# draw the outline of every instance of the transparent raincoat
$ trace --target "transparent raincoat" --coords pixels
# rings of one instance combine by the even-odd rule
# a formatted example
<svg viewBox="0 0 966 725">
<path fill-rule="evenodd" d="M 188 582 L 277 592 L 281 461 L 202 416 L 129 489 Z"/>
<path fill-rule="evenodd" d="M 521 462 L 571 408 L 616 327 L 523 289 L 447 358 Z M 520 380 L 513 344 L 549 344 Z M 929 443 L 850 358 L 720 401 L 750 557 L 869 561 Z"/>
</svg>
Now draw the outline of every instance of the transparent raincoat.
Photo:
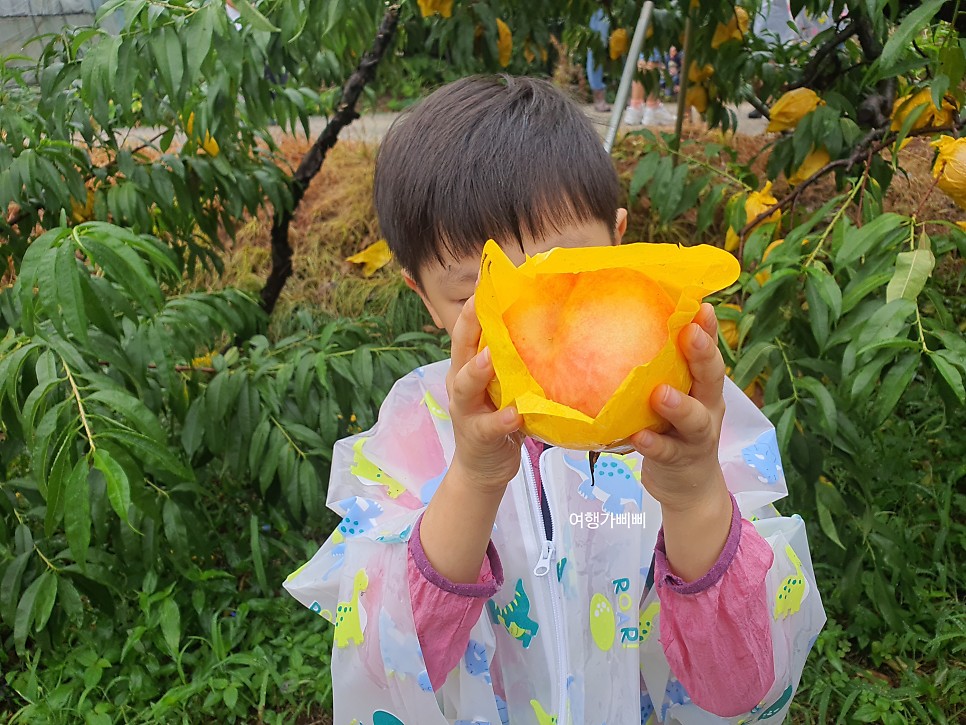
<svg viewBox="0 0 966 725">
<path fill-rule="evenodd" d="M 370 430 L 336 443 L 327 504 L 344 519 L 314 557 L 286 579 L 285 588 L 309 609 L 335 624 L 332 664 L 335 725 L 432 725 L 481 723 L 523 725 L 630 725 L 655 722 L 706 723 L 782 723 L 809 651 L 825 620 L 801 517 L 781 517 L 772 504 L 787 494 L 775 433 L 770 423 L 729 379 L 725 384 L 726 413 L 718 452 L 724 475 L 742 513 L 774 551 L 774 561 L 766 577 L 776 681 L 762 702 L 743 716 L 723 719 L 696 706 L 669 667 L 660 640 L 660 602 L 649 578 L 662 509 L 640 484 L 640 455 L 600 454 L 592 477 L 588 453 L 549 447 L 538 459 L 552 522 L 553 540 L 547 541 L 531 458 L 522 450 L 520 472 L 508 485 L 491 538 L 502 559 L 505 581 L 473 627 L 465 655 L 435 694 L 431 687 L 416 633 L 407 575 L 408 543 L 412 528 L 441 481 L 455 446 L 447 407 L 445 380 L 448 360 L 415 370 L 396 384 L 382 406 L 378 423 Z"/>
</svg>

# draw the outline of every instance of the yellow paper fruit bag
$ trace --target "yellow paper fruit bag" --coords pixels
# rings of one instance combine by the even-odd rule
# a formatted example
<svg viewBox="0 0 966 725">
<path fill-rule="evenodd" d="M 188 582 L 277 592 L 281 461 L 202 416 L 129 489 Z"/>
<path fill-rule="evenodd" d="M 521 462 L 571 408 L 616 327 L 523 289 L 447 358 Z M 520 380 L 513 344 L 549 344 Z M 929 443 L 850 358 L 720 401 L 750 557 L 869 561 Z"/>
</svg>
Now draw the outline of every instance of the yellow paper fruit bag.
<svg viewBox="0 0 966 725">
<path fill-rule="evenodd" d="M 697 62 L 692 61 L 689 67 L 688 74 L 689 83 L 698 84 L 710 79 L 714 73 L 714 67 L 710 64 L 705 64 L 702 66 L 698 66 Z"/>
<path fill-rule="evenodd" d="M 831 158 L 829 152 L 823 145 L 812 150 L 805 158 L 799 167 L 788 178 L 789 185 L 793 187 L 805 181 L 824 167 L 831 162 Z"/>
<path fill-rule="evenodd" d="M 498 33 L 497 47 L 498 51 L 498 61 L 501 67 L 507 67 L 511 61 L 513 45 L 512 33 L 506 22 L 497 17 L 496 22 Z"/>
<path fill-rule="evenodd" d="M 702 85 L 692 85 L 687 88 L 685 102 L 687 106 L 694 107 L 698 112 L 702 114 L 706 112 L 709 104 L 709 95 L 707 89 Z"/>
<path fill-rule="evenodd" d="M 953 124 L 958 110 L 951 97 L 943 97 L 941 107 L 936 107 L 932 99 L 932 91 L 928 88 L 924 88 L 915 93 L 904 96 L 896 100 L 893 107 L 890 130 L 899 132 L 909 115 L 921 107 L 925 107 L 912 124 L 910 132 L 931 126 L 939 127 Z"/>
<path fill-rule="evenodd" d="M 772 182 L 768 181 L 762 189 L 749 193 L 744 203 L 746 223 L 751 223 L 779 201 L 771 194 Z M 729 252 L 735 251 L 740 245 L 740 238 L 737 231 L 729 227 L 726 233 L 725 250 Z M 781 210 L 776 210 L 758 224 L 762 225 L 781 221 Z"/>
<path fill-rule="evenodd" d="M 680 247 L 672 244 L 631 244 L 626 246 L 556 249 L 529 258 L 517 268 L 492 239 L 484 247 L 480 279 L 474 300 L 482 329 L 480 347 L 489 346 L 496 375 L 488 393 L 499 409 L 513 404 L 522 416 L 524 433 L 555 445 L 584 450 L 627 450 L 625 439 L 644 428 L 661 429 L 666 422 L 650 408 L 649 399 L 654 388 L 664 382 L 688 393 L 692 378 L 677 342 L 680 331 L 693 320 L 703 297 L 735 282 L 741 269 L 735 257 L 713 246 Z"/>
<path fill-rule="evenodd" d="M 418 4 L 423 18 L 439 13 L 444 18 L 451 18 L 452 12 L 453 0 L 418 0 Z"/>
<path fill-rule="evenodd" d="M 717 49 L 722 45 L 734 40 L 741 42 L 748 32 L 750 24 L 750 19 L 747 11 L 741 7 L 735 7 L 734 11 L 727 24 L 718 23 L 711 41 L 711 45 L 712 49 Z"/>
<path fill-rule="evenodd" d="M 627 53 L 630 43 L 627 30 L 623 28 L 619 28 L 610 35 L 609 42 L 609 55 L 612 60 L 617 60 Z"/>
<path fill-rule="evenodd" d="M 787 92 L 780 97 L 771 108 L 769 123 L 766 129 L 767 132 L 777 132 L 794 130 L 802 119 L 821 105 L 826 103 L 811 89 L 802 87 Z"/>
<path fill-rule="evenodd" d="M 938 149 L 938 154 L 933 167 L 933 175 L 937 180 L 939 188 L 943 191 L 961 208 L 966 209 L 966 138 L 956 138 L 944 135 L 931 144 Z"/>
</svg>

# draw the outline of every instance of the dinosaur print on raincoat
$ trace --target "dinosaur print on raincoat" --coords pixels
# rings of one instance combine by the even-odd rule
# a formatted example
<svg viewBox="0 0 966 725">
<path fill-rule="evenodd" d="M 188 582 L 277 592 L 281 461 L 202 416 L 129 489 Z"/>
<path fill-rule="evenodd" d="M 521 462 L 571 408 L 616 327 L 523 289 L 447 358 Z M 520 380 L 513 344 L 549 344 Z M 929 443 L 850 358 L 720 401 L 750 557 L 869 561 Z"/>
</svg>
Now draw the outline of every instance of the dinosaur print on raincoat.
<svg viewBox="0 0 966 725">
<path fill-rule="evenodd" d="M 521 641 L 525 649 L 529 647 L 539 628 L 538 623 L 529 617 L 530 609 L 530 601 L 524 589 L 523 580 L 519 579 L 516 584 L 514 598 L 504 607 L 497 606 L 492 599 L 487 601 L 487 607 L 494 622 L 498 622 L 505 627 L 512 637 Z"/>
<path fill-rule="evenodd" d="M 489 684 L 491 680 L 485 646 L 480 642 L 470 639 L 464 656 L 464 661 L 467 671 L 474 676 L 482 676 L 485 682 Z"/>
<path fill-rule="evenodd" d="M 625 503 L 631 502 L 635 504 L 638 512 L 642 510 L 642 498 L 643 490 L 640 480 L 640 472 L 631 468 L 623 456 L 605 453 L 600 455 L 594 467 L 594 474 L 592 478 L 586 478 L 578 488 L 578 494 L 589 500 L 596 498 L 603 502 L 603 511 L 609 514 L 619 514 L 623 512 Z"/>
<path fill-rule="evenodd" d="M 761 483 L 776 484 L 783 478 L 783 472 L 776 433 L 772 428 L 760 434 L 753 444 L 742 449 L 742 455 L 746 464 L 756 471 L 758 479 Z"/>
<path fill-rule="evenodd" d="M 774 619 L 784 618 L 799 611 L 805 592 L 806 586 L 801 561 L 790 545 L 786 545 L 785 552 L 796 570 L 796 574 L 785 577 L 776 595 L 774 614 Z"/>
<path fill-rule="evenodd" d="M 335 626 L 334 641 L 336 647 L 343 648 L 348 646 L 350 642 L 356 645 L 360 645 L 364 642 L 365 613 L 361 606 L 359 599 L 361 594 L 367 589 L 369 581 L 365 569 L 359 569 L 355 575 L 352 598 L 348 601 L 340 602 L 337 607 Z"/>
<path fill-rule="evenodd" d="M 334 562 L 322 577 L 324 581 L 342 566 L 346 547 L 345 540 L 365 533 L 373 528 L 377 517 L 383 513 L 383 509 L 376 501 L 357 496 L 338 502 L 338 506 L 345 509 L 345 513 L 337 529 L 333 534 L 332 539 L 335 544 L 329 553 Z"/>
<path fill-rule="evenodd" d="M 387 675 L 400 677 L 415 676 L 423 691 L 432 691 L 431 685 L 418 639 L 411 635 L 405 635 L 400 632 L 386 610 L 381 610 L 379 619 L 380 649 Z"/>
</svg>

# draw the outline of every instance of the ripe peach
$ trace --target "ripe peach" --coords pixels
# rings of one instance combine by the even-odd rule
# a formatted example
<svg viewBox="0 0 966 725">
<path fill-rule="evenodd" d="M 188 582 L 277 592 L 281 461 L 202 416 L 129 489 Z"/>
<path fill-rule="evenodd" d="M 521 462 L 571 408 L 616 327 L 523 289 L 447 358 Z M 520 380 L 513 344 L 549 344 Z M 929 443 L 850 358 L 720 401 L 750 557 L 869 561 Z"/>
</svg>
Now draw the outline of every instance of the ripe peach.
<svg viewBox="0 0 966 725">
<path fill-rule="evenodd" d="M 668 320 L 674 310 L 674 301 L 657 283 L 641 272 L 627 269 L 604 269 L 582 273 L 537 277 L 534 282 L 504 314 L 504 321 L 516 349 L 532 376 L 550 399 L 575 409 L 591 417 L 596 417 L 630 372 L 653 359 L 668 340 Z"/>
<path fill-rule="evenodd" d="M 692 376 L 678 344 L 679 333 L 695 317 L 703 297 L 736 281 L 740 270 L 737 259 L 723 250 L 711 246 L 683 247 L 671 244 L 633 244 L 616 247 L 558 248 L 526 259 L 518 268 L 492 239 L 484 247 L 475 307 L 482 329 L 480 348 L 490 347 L 495 375 L 487 390 L 497 408 L 514 405 L 523 419 L 523 432 L 552 444 L 574 449 L 628 451 L 627 437 L 643 429 L 664 430 L 668 423 L 649 406 L 650 396 L 658 385 L 665 383 L 681 391 L 689 391 Z"/>
</svg>

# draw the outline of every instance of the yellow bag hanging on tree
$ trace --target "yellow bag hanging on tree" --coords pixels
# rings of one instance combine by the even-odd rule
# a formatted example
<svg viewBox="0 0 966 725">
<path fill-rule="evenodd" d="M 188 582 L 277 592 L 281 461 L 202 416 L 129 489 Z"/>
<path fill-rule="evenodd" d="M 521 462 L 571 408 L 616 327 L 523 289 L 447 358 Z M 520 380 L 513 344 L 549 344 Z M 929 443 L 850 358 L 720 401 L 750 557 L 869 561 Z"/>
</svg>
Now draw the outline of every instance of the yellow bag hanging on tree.
<svg viewBox="0 0 966 725">
<path fill-rule="evenodd" d="M 664 382 L 686 393 L 692 384 L 689 369 L 677 342 L 680 331 L 694 319 L 704 296 L 724 288 L 737 280 L 741 266 L 731 254 L 712 246 L 681 247 L 671 244 L 631 244 L 622 246 L 557 249 L 528 258 L 517 268 L 492 239 L 485 245 L 475 303 L 482 330 L 480 349 L 489 345 L 496 376 L 488 392 L 499 409 L 513 404 L 523 417 L 525 434 L 568 449 L 599 450 L 628 449 L 624 439 L 645 428 L 660 430 L 664 422 L 648 405 L 653 389 Z"/>
</svg>

